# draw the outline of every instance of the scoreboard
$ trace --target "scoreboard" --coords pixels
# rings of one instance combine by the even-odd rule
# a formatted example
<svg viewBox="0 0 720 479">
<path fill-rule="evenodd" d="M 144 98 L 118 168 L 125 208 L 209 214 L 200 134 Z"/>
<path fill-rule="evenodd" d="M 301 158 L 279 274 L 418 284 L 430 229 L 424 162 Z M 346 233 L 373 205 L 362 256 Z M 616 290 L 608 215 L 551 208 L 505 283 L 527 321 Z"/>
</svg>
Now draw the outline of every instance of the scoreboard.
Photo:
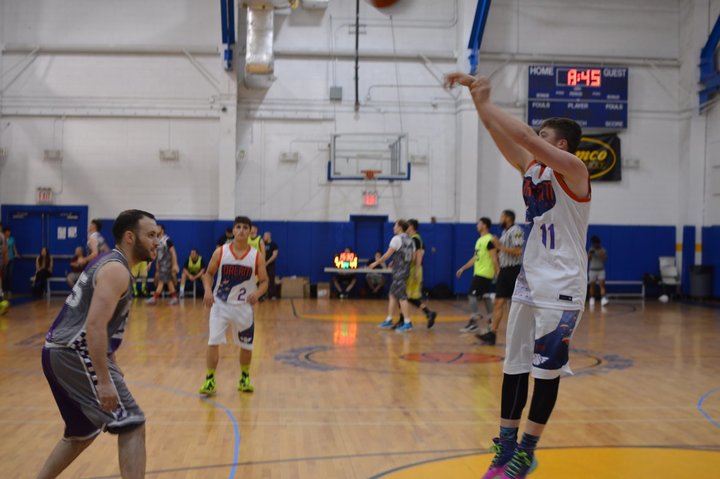
<svg viewBox="0 0 720 479">
<path fill-rule="evenodd" d="M 566 117 L 577 121 L 582 128 L 627 129 L 628 82 L 628 67 L 602 67 L 539 65 L 529 65 L 528 98 L 528 124 L 538 128 L 544 120 L 551 117 Z"/>
</svg>

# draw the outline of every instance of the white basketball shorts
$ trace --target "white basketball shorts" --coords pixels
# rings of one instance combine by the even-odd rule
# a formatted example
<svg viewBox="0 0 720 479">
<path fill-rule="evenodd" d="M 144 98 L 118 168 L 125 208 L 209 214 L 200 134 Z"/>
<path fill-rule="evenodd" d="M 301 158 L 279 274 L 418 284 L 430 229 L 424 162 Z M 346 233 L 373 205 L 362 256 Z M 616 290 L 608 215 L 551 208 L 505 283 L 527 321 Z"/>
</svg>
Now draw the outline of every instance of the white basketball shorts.
<svg viewBox="0 0 720 479">
<path fill-rule="evenodd" d="M 510 308 L 507 330 L 506 353 L 503 371 L 507 374 L 521 374 L 531 372 L 533 377 L 541 379 L 552 379 L 559 377 L 561 373 L 572 374 L 569 364 L 569 343 L 582 315 L 582 311 L 576 310 L 556 310 L 531 306 L 513 301 Z"/>
<path fill-rule="evenodd" d="M 209 315 L 209 345 L 215 345 L 226 344 L 226 329 L 230 327 L 235 343 L 243 349 L 249 350 L 253 350 L 254 330 L 254 314 L 252 306 L 249 304 L 229 305 L 221 301 L 216 298 Z"/>
</svg>

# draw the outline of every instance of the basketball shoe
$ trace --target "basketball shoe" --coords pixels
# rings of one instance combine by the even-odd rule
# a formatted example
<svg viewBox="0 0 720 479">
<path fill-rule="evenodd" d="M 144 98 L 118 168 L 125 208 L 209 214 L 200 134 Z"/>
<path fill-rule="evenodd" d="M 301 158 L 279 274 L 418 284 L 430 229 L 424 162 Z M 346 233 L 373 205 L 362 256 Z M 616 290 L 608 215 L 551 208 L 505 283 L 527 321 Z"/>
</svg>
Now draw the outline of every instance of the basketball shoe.
<svg viewBox="0 0 720 479">
<path fill-rule="evenodd" d="M 509 462 L 513 455 L 517 445 L 514 441 L 503 441 L 498 438 L 493 438 L 493 444 L 490 449 L 495 453 L 495 455 L 487 472 L 482 477 L 482 479 L 495 479 L 499 477 L 503 470 L 505 465 Z"/>
<path fill-rule="evenodd" d="M 392 329 L 393 325 L 392 318 L 387 318 L 381 323 L 377 326 L 383 329 Z"/>
<path fill-rule="evenodd" d="M 199 395 L 200 394 L 207 396 L 211 396 L 216 394 L 216 385 L 214 376 L 209 376 L 211 377 L 206 377 L 206 379 L 199 391 Z"/>
<path fill-rule="evenodd" d="M 250 381 L 250 377 L 249 374 L 247 374 L 243 373 L 238 383 L 238 391 L 250 393 L 254 392 L 254 388 Z"/>
<path fill-rule="evenodd" d="M 413 326 L 411 322 L 405 322 L 405 323 L 399 326 L 395 329 L 396 333 L 410 332 L 413 328 Z"/>
<path fill-rule="evenodd" d="M 477 322 L 475 318 L 471 318 L 466 325 L 462 328 L 460 330 L 461 333 L 466 333 L 476 331 L 478 328 Z"/>
<path fill-rule="evenodd" d="M 495 345 L 496 341 L 496 333 L 489 331 L 488 333 L 482 334 L 476 334 L 476 337 L 485 345 L 491 345 L 489 346 Z"/>
<path fill-rule="evenodd" d="M 434 311 L 430 311 L 428 314 L 427 319 L 427 329 L 431 329 L 434 326 L 437 315 L 438 314 Z"/>
<path fill-rule="evenodd" d="M 500 474 L 495 476 L 493 479 L 524 479 L 537 468 L 537 462 L 534 457 L 530 455 L 527 451 L 518 446 L 515 450 L 512 457 L 502 470 Z"/>
</svg>

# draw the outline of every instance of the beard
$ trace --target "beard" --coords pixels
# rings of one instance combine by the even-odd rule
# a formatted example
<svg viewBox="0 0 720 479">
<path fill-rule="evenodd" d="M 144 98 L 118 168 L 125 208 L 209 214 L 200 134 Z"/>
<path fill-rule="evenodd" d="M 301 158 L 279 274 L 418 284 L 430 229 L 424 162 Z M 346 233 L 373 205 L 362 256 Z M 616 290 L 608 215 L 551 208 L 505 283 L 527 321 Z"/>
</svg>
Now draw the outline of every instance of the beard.
<svg viewBox="0 0 720 479">
<path fill-rule="evenodd" d="M 136 239 L 133 245 L 132 249 L 132 253 L 135 260 L 139 262 L 146 261 L 152 261 L 155 255 L 151 251 L 150 249 L 142 245 L 142 243 Z"/>
</svg>

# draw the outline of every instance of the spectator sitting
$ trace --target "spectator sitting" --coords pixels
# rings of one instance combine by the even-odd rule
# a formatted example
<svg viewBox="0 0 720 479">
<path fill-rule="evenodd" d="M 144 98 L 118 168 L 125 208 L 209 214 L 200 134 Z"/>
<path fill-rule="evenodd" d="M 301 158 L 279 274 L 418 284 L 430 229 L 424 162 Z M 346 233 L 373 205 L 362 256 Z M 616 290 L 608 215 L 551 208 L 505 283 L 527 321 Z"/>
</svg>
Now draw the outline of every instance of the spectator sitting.
<svg viewBox="0 0 720 479">
<path fill-rule="evenodd" d="M 385 279 L 382 273 L 368 273 L 366 276 L 366 282 L 371 296 L 377 298 L 382 298 L 384 294 Z M 377 263 L 374 269 L 384 269 L 388 267 L 384 262 L 378 262 L 382 256 L 382 251 L 375 251 L 374 261 L 379 263 Z"/>
<path fill-rule="evenodd" d="M 77 281 L 80 275 L 84 268 L 83 255 L 83 246 L 76 246 L 74 254 L 70 262 L 70 267 L 71 271 L 67 274 L 66 279 L 68 286 L 72 289 Z"/>
<path fill-rule="evenodd" d="M 40 254 L 36 259 L 36 268 L 32 292 L 34 297 L 40 297 L 45 293 L 47 286 L 47 279 L 52 276 L 53 260 L 48 251 L 47 247 L 42 247 Z"/>
<path fill-rule="evenodd" d="M 194 248 L 190 250 L 190 255 L 184 264 L 180 284 L 180 297 L 183 298 L 185 294 L 185 284 L 188 279 L 192 284 L 196 282 L 195 287 L 199 285 L 200 295 L 201 297 L 203 295 L 202 276 L 205 272 L 205 268 L 202 257 L 198 253 L 197 249 Z"/>
<path fill-rule="evenodd" d="M 337 292 L 340 299 L 348 298 L 350 291 L 354 288 L 357 279 L 356 274 L 352 273 L 338 273 L 333 279 L 333 284 Z M 350 247 L 344 249 L 344 253 L 353 253 Z M 348 271 L 352 271 L 352 269 L 348 269 Z"/>
</svg>

